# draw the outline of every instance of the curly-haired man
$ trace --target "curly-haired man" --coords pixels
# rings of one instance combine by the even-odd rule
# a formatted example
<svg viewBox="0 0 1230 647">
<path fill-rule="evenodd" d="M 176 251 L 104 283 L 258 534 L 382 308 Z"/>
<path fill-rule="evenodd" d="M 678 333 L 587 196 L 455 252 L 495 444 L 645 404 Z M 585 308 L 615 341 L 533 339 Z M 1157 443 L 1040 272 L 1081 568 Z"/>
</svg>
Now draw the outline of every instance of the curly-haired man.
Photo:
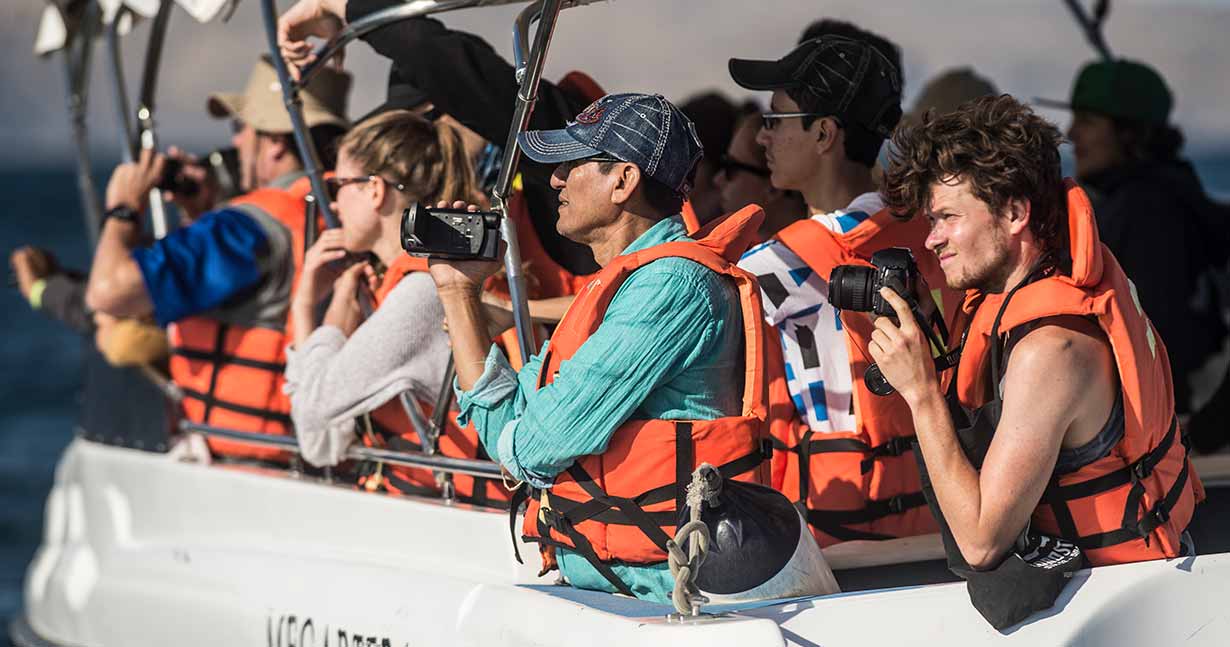
<svg viewBox="0 0 1230 647">
<path fill-rule="evenodd" d="M 1007 95 L 978 99 L 947 115 L 926 118 L 895 133 L 895 155 L 886 175 L 885 195 L 892 210 L 928 219 L 932 228 L 926 244 L 938 257 L 949 287 L 967 291 L 955 338 L 964 339 L 961 357 L 953 375 L 937 377 L 925 339 L 904 301 L 888 288 L 880 293 L 896 307 L 899 322 L 879 318 L 869 349 L 886 377 L 909 403 L 932 492 L 928 493 L 933 510 L 945 520 L 950 564 L 961 573 L 992 570 L 1011 579 L 1004 563 L 1054 539 L 1095 566 L 1176 556 L 1192 550 L 1184 530 L 1203 491 L 1180 442 L 1167 354 L 1114 256 L 1101 243 L 1085 192 L 1060 174 L 1059 130 Z"/>
</svg>

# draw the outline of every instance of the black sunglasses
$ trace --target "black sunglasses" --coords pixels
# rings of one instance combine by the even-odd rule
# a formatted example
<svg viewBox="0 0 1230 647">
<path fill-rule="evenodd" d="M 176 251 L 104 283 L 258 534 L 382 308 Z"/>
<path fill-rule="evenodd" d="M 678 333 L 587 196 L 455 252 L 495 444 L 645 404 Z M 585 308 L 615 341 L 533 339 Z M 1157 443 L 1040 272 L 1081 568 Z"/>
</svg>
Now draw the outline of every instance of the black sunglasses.
<svg viewBox="0 0 1230 647">
<path fill-rule="evenodd" d="M 719 172 L 724 172 L 728 178 L 732 178 L 740 171 L 746 172 L 762 178 L 767 178 L 771 176 L 771 171 L 767 168 L 762 167 L 750 164 L 734 159 L 728 155 L 721 155 L 718 165 Z"/>
</svg>

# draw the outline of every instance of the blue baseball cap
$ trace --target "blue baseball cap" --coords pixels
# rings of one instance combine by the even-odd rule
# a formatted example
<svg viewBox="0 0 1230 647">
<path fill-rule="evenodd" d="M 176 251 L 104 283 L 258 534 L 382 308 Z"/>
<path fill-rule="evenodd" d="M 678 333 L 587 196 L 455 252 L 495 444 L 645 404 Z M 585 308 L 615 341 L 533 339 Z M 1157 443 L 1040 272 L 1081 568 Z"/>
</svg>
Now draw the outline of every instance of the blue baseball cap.
<svg viewBox="0 0 1230 647">
<path fill-rule="evenodd" d="M 556 164 L 593 157 L 607 156 L 637 165 L 645 174 L 683 196 L 690 192 L 695 167 L 704 152 L 693 123 L 677 107 L 660 95 L 624 93 L 606 95 L 589 106 L 563 129 L 530 131 L 518 135 L 518 142 L 527 157 L 539 163 Z"/>
</svg>

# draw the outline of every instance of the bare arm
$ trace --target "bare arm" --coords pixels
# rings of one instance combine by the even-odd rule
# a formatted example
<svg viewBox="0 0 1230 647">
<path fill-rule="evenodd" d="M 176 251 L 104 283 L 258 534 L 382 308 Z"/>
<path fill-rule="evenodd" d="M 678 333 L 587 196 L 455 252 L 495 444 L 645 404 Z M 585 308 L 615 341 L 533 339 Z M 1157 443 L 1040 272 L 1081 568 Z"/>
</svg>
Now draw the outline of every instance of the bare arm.
<svg viewBox="0 0 1230 647">
<path fill-rule="evenodd" d="M 152 314 L 153 306 L 140 271 L 131 254 L 141 241 L 139 224 L 109 219 L 105 222 L 95 253 L 86 290 L 86 304 L 91 310 L 104 312 L 117 317 L 137 317 Z M 113 173 L 107 188 L 106 205 L 108 210 L 119 207 L 127 207 L 141 214 L 147 205 L 147 195 L 161 177 L 165 160 L 163 156 L 144 149 L 138 162 L 119 165 Z"/>
<path fill-rule="evenodd" d="M 889 381 L 896 386 L 911 408 L 919 444 L 930 473 L 937 500 L 966 562 L 975 568 L 991 568 L 1009 550 L 1041 498 L 1052 473 L 1063 439 L 1080 416 L 1090 407 L 1089 386 L 1103 379 L 1109 350 L 1096 338 L 1066 327 L 1045 325 L 1029 333 L 1014 346 L 1003 381 L 1006 385 L 1001 418 L 981 472 L 975 470 L 960 447 L 953 424 L 930 363 L 926 342 L 900 299 L 890 292 L 904 324 L 899 328 L 886 319 L 879 319 L 870 350 Z"/>
</svg>

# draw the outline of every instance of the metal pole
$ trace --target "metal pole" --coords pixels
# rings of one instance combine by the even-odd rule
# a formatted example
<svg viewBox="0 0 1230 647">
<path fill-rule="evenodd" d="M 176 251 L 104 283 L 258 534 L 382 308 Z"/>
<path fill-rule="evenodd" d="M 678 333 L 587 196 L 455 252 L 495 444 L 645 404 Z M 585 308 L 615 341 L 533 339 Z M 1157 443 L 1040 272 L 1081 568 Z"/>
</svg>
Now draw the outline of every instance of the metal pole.
<svg viewBox="0 0 1230 647">
<path fill-rule="evenodd" d="M 103 205 L 92 177 L 86 118 L 88 107 L 88 91 L 94 36 L 100 24 L 100 10 L 97 3 L 90 3 L 84 11 L 80 30 L 67 45 L 63 52 L 67 87 L 67 104 L 77 156 L 77 182 L 91 251 L 96 245 L 102 221 Z"/>
<path fill-rule="evenodd" d="M 525 131 L 531 118 L 547 53 L 559 13 L 565 0 L 540 0 L 541 14 L 538 28 L 518 94 L 516 110 L 504 151 L 505 157 L 494 192 L 495 209 L 507 216 L 506 205 L 519 158 L 518 134 Z M 533 351 L 532 322 L 530 318 L 525 290 L 525 277 L 522 267 L 515 224 L 508 217 L 503 217 L 500 231 L 507 245 L 505 265 L 518 340 L 522 357 L 529 358 Z M 522 22 L 518 20 L 518 29 L 523 28 Z"/>
<path fill-rule="evenodd" d="M 431 456 L 412 452 L 399 452 L 383 449 L 352 445 L 346 452 L 346 458 L 354 460 L 368 460 L 403 466 L 423 468 L 456 474 L 465 474 L 482 478 L 501 479 L 501 468 L 495 462 L 456 458 L 438 455 Z M 184 420 L 179 423 L 180 431 L 200 433 L 207 436 L 242 442 L 255 445 L 275 448 L 298 454 L 300 449 L 294 437 L 235 430 L 200 424 Z"/>
<path fill-rule="evenodd" d="M 294 83 L 285 60 L 281 56 L 277 41 L 277 12 L 274 0 L 261 0 L 261 7 L 268 47 L 272 55 L 272 62 L 277 73 L 285 105 L 291 120 L 295 142 L 311 185 L 311 191 L 316 200 L 316 207 L 324 219 L 327 228 L 337 228 L 340 223 L 330 206 L 324 184 L 322 167 L 319 156 L 312 142 L 302 111 L 302 101 L 299 95 L 299 86 Z"/>
<path fill-rule="evenodd" d="M 1073 15 L 1089 43 L 1099 54 L 1103 60 L 1112 61 L 1114 57 L 1106 41 L 1101 27 L 1109 6 L 1108 0 L 1101 0 L 1097 10 L 1097 19 L 1090 17 L 1078 0 L 1064 0 L 1065 4 Z"/>
<path fill-rule="evenodd" d="M 133 162 L 135 158 L 133 127 L 130 118 L 130 108 L 121 52 L 119 25 L 127 9 L 121 6 L 107 30 L 107 41 L 112 77 L 114 101 L 122 139 L 121 158 L 123 162 Z"/>
<path fill-rule="evenodd" d="M 339 52 L 348 44 L 374 30 L 406 19 L 456 9 L 480 5 L 480 0 L 412 0 L 403 4 L 396 5 L 365 16 L 361 19 L 349 24 L 333 38 L 319 46 L 313 53 L 314 60 L 300 69 L 298 85 L 302 88 Z M 278 56 L 276 48 L 273 55 Z"/>
<path fill-rule="evenodd" d="M 526 56 L 530 50 L 529 33 L 531 24 L 540 19 L 542 14 L 542 3 L 534 2 L 521 11 L 516 18 L 514 25 L 514 36 L 513 45 L 515 76 L 517 83 L 523 83 L 527 65 Z"/>
<path fill-rule="evenodd" d="M 138 98 L 137 118 L 139 143 L 140 149 L 157 151 L 157 144 L 154 116 L 154 102 L 163 46 L 171 12 L 174 5 L 173 0 L 162 0 L 151 27 L 144 66 L 141 89 Z M 158 239 L 164 238 L 168 230 L 166 207 L 159 189 L 154 188 L 149 193 L 150 214 L 154 237 Z"/>
</svg>

